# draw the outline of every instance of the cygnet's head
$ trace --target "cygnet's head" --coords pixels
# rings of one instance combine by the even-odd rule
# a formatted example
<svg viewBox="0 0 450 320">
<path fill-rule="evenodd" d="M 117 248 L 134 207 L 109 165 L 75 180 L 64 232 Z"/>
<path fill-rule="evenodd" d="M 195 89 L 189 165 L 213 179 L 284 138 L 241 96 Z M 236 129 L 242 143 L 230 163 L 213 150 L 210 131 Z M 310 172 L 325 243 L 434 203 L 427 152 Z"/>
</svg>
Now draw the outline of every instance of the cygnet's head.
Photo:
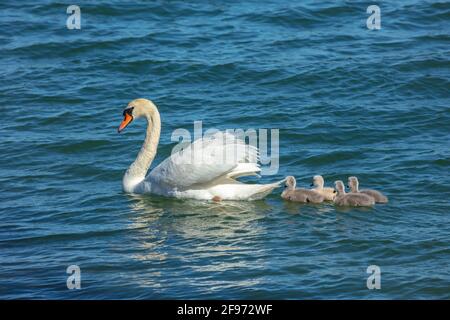
<svg viewBox="0 0 450 320">
<path fill-rule="evenodd" d="M 285 179 L 285 188 L 282 193 L 281 196 L 281 197 L 286 198 L 288 198 L 290 191 L 291 191 L 295 190 L 296 184 L 296 180 L 294 176 L 287 176 Z"/>
<path fill-rule="evenodd" d="M 348 188 L 350 188 L 351 192 L 358 192 L 359 183 L 357 177 L 353 176 L 352 176 L 348 178 Z"/>
<path fill-rule="evenodd" d="M 296 187 L 296 180 L 294 176 L 289 176 L 287 177 L 286 178 L 285 185 L 286 189 L 290 190 L 294 190 Z"/>
<path fill-rule="evenodd" d="M 336 181 L 335 182 L 335 187 L 337 191 L 338 194 L 345 194 L 345 190 L 344 183 L 340 180 Z"/>
<path fill-rule="evenodd" d="M 319 189 L 322 189 L 324 186 L 324 180 L 322 176 L 320 175 L 315 175 L 313 178 L 313 182 L 311 186 L 313 186 Z"/>
</svg>

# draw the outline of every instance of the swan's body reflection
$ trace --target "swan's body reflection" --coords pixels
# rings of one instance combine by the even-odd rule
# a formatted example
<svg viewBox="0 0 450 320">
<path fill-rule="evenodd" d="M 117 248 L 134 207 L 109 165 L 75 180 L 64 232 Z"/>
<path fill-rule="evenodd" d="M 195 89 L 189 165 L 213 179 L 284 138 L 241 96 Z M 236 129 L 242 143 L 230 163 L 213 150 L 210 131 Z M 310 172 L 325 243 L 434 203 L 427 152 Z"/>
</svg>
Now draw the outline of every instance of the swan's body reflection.
<svg viewBox="0 0 450 320">
<path fill-rule="evenodd" d="M 257 284 L 258 280 L 243 279 L 229 283 L 221 279 L 220 274 L 229 271 L 237 271 L 245 269 L 263 269 L 270 259 L 268 250 L 261 246 L 260 242 L 266 237 L 266 231 L 261 222 L 272 211 L 272 207 L 263 201 L 243 202 L 202 202 L 195 200 L 176 200 L 153 196 L 133 195 L 130 199 L 130 206 L 133 212 L 131 217 L 132 221 L 130 227 L 137 236 L 137 243 L 139 247 L 133 254 L 134 259 L 145 262 L 158 262 L 161 279 L 165 279 L 176 276 L 182 278 L 187 284 L 191 281 L 195 281 L 196 286 L 202 285 L 205 289 L 212 290 L 229 286 L 251 286 Z M 154 272 L 151 274 L 153 280 L 149 282 L 155 285 Z M 192 278 L 192 273 L 198 274 Z"/>
</svg>

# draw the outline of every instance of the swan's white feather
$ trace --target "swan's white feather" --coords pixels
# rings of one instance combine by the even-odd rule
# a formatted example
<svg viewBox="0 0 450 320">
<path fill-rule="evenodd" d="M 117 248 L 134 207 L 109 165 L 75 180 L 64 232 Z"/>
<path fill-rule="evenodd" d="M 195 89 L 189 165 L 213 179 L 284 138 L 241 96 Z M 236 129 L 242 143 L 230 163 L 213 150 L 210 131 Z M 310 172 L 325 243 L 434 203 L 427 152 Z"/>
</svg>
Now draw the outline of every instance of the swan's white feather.
<svg viewBox="0 0 450 320">
<path fill-rule="evenodd" d="M 228 132 L 218 132 L 213 135 L 199 139 L 183 149 L 173 154 L 152 170 L 146 179 L 149 182 L 172 187 L 181 190 L 197 185 L 209 183 L 223 176 L 231 178 L 235 178 L 246 175 L 254 175 L 261 170 L 257 164 L 258 158 L 258 151 L 256 147 L 246 144 L 243 140 Z"/>
</svg>

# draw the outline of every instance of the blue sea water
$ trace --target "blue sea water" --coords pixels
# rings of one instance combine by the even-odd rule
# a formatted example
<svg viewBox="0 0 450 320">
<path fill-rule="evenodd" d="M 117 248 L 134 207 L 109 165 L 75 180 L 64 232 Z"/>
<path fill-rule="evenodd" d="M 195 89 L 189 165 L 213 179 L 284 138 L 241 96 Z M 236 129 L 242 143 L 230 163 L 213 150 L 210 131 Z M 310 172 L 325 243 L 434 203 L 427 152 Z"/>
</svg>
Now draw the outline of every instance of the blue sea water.
<svg viewBox="0 0 450 320">
<path fill-rule="evenodd" d="M 0 299 L 165 299 L 170 298 L 261 299 L 450 299 L 450 98 L 450 2 L 446 1 L 245 1 L 132 1 L 76 1 L 81 9 L 81 30 L 66 29 L 68 3 L 57 1 L 2 1 L 0 5 L 0 127 L 2 146 L 0 158 Z M 173 129 L 184 128 L 193 131 L 193 121 L 202 121 L 204 128 L 279 129 L 280 167 L 277 174 L 250 181 L 270 182 L 295 174 L 299 186 L 308 187 L 314 174 L 323 174 L 328 184 L 355 174 L 363 187 L 379 188 L 390 197 L 390 203 L 369 209 L 337 209 L 332 204 L 302 205 L 281 201 L 279 189 L 263 201 L 213 203 L 123 194 L 121 187 L 121 177 L 136 155 L 143 140 L 145 124 L 137 121 L 121 136 L 116 131 L 127 102 L 138 97 L 151 98 L 159 108 L 163 123 L 161 140 L 155 165 L 169 155 L 176 143 L 170 140 Z M 381 10 L 381 30 L 368 30 L 366 8 L 377 3 Z M 81 290 L 69 290 L 66 285 L 68 265 L 78 265 L 81 270 Z M 368 265 L 378 265 L 381 270 L 381 290 L 369 290 L 366 285 Z"/>
</svg>

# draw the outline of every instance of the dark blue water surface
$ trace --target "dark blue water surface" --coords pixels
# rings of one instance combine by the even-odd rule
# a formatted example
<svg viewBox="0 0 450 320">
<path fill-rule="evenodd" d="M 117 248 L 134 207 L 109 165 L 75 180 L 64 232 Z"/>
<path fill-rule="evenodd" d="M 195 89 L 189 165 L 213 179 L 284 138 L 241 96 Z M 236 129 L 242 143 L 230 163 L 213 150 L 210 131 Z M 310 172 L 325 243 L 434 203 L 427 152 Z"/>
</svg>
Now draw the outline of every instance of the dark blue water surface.
<svg viewBox="0 0 450 320">
<path fill-rule="evenodd" d="M 81 9 L 81 30 L 66 29 L 68 2 L 4 0 L 0 2 L 0 127 L 2 146 L 0 156 L 0 298 L 92 299 L 97 298 L 233 298 L 318 299 L 450 298 L 450 96 L 450 1 L 265 1 L 196 1 L 190 5 L 182 1 L 76 1 Z M 302 205 L 281 201 L 279 189 L 263 201 L 220 203 L 176 200 L 152 196 L 130 196 L 121 191 L 122 175 L 135 157 L 144 137 L 145 123 L 136 121 L 123 136 L 116 132 L 125 103 L 140 96 L 154 100 L 164 121 L 156 164 L 169 155 L 176 143 L 169 138 L 175 128 L 193 129 L 193 121 L 203 121 L 203 128 L 280 129 L 280 167 L 277 174 L 250 181 L 270 182 L 295 174 L 300 187 L 308 187 L 314 174 L 322 174 L 328 183 L 357 174 L 362 186 L 380 189 L 390 197 L 390 203 L 369 209 L 336 209 L 332 204 Z M 381 7 L 381 30 L 366 29 L 367 8 L 372 3 Z M 81 267 L 81 290 L 68 290 L 66 269 L 70 264 Z M 366 286 L 368 265 L 381 267 L 381 290 L 369 290 Z"/>
</svg>

